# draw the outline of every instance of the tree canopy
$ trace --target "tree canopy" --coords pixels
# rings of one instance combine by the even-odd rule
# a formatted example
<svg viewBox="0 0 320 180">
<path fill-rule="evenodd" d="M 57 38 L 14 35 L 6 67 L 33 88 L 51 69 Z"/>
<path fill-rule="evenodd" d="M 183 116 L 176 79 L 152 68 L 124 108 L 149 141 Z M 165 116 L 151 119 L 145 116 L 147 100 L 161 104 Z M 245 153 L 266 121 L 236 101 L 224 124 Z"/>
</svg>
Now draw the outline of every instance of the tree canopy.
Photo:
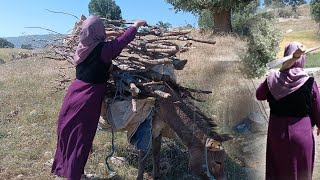
<svg viewBox="0 0 320 180">
<path fill-rule="evenodd" d="M 4 38 L 0 38 L 0 48 L 14 48 L 14 44 L 13 44 L 5 39 Z"/>
<path fill-rule="evenodd" d="M 274 6 L 278 7 L 291 6 L 295 8 L 295 7 L 299 5 L 306 4 L 306 1 L 304 0 L 264 0 L 264 4 L 267 6 Z"/>
<path fill-rule="evenodd" d="M 254 0 L 167 0 L 165 1 L 173 5 L 174 9 L 177 11 L 184 11 L 193 13 L 199 15 L 204 12 L 205 9 L 205 13 L 211 13 L 213 18 L 212 20 L 213 22 L 213 29 L 216 31 L 222 31 L 227 32 L 232 31 L 231 20 L 231 15 L 232 9 L 233 9 L 241 4 L 249 4 L 249 3 Z"/>
<path fill-rule="evenodd" d="M 21 47 L 21 49 L 25 49 L 32 50 L 33 48 L 31 44 L 22 44 Z"/>
<path fill-rule="evenodd" d="M 165 1 L 173 5 L 176 10 L 181 11 L 186 11 L 194 13 L 198 13 L 202 10 L 206 9 L 210 9 L 217 8 L 222 10 L 226 10 L 231 9 L 238 5 L 242 3 L 246 4 L 252 1 L 253 0 L 167 0 Z"/>
<path fill-rule="evenodd" d="M 161 21 L 157 21 L 159 22 L 155 25 L 157 26 L 166 30 L 167 30 L 173 26 L 170 24 L 171 23 Z"/>
<path fill-rule="evenodd" d="M 114 0 L 91 0 L 88 6 L 89 10 L 89 14 L 113 20 L 118 20 L 122 19 L 121 11 L 120 7 L 116 4 Z"/>
<path fill-rule="evenodd" d="M 317 0 L 311 0 L 310 5 L 311 9 L 310 7 L 310 12 L 312 17 L 315 21 L 319 23 L 320 21 L 320 2 Z"/>
</svg>

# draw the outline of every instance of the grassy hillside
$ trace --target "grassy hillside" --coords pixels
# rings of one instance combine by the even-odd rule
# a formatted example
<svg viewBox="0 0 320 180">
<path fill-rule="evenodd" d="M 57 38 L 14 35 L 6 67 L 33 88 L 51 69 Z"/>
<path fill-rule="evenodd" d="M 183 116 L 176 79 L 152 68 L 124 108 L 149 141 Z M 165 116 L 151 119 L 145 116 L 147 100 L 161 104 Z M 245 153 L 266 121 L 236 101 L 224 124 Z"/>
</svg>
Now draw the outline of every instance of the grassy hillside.
<svg viewBox="0 0 320 180">
<path fill-rule="evenodd" d="M 56 61 L 45 59 L 26 59 L 15 61 L 8 61 L 7 54 L 11 52 L 18 52 L 18 49 L 0 49 L 0 57 L 8 62 L 0 66 L 0 179 L 37 179 L 44 180 L 55 179 L 50 173 L 51 167 L 46 165 L 47 161 L 53 158 L 56 142 L 57 117 L 65 92 L 64 87 L 68 86 L 70 82 L 60 85 L 59 80 L 60 74 L 74 79 L 75 69 L 66 62 Z M 207 34 L 200 34 L 195 31 L 194 36 L 218 41 L 216 45 L 193 43 L 194 48 L 189 51 L 178 55 L 183 59 L 188 59 L 188 63 L 183 71 L 177 71 L 178 82 L 185 86 L 208 90 L 212 90 L 212 94 L 202 97 L 206 102 L 199 105 L 206 114 L 213 118 L 219 123 L 222 132 L 230 132 L 233 126 L 247 116 L 249 112 L 259 111 L 254 94 L 255 84 L 261 83 L 262 79 L 253 81 L 245 80 L 239 70 L 239 53 L 244 51 L 246 44 L 241 37 L 228 35 L 222 36 L 211 36 Z M 197 179 L 190 174 L 187 166 L 188 152 L 179 140 L 174 141 L 165 139 L 162 148 L 161 162 L 163 167 L 169 167 L 162 169 L 166 179 Z M 264 173 L 264 166 L 257 167 L 258 163 L 246 164 L 242 161 L 239 151 L 234 144 L 240 145 L 244 141 L 240 139 L 236 139 L 225 144 L 228 155 L 226 163 L 226 179 L 253 179 L 250 169 L 259 169 Z M 137 172 L 137 166 L 138 153 L 132 146 L 127 143 L 126 135 L 122 133 L 116 133 L 116 156 L 126 157 L 127 161 L 121 166 L 112 165 L 119 175 L 113 179 L 135 179 Z M 85 171 L 89 173 L 96 174 L 100 177 L 105 177 L 105 172 L 103 167 L 104 159 L 111 149 L 111 134 L 99 131 L 94 141 L 93 152 L 90 156 Z M 298 29 L 300 21 L 294 21 L 296 31 L 284 34 L 281 46 L 281 50 L 287 42 L 300 41 L 308 46 L 318 45 L 318 40 L 314 30 Z M 284 28 L 295 28 L 290 20 L 278 25 Z M 316 62 L 319 54 L 310 54 L 310 62 Z M 256 157 L 258 162 L 265 159 L 264 152 L 259 152 L 263 154 Z M 146 166 L 148 173 L 152 169 L 150 159 Z"/>
<path fill-rule="evenodd" d="M 20 48 L 22 44 L 31 44 L 33 48 L 37 48 L 42 47 L 45 45 L 46 45 L 46 41 L 51 41 L 58 38 L 59 36 L 60 35 L 50 34 L 47 34 L 43 35 L 29 35 L 14 37 L 6 37 L 4 38 L 15 45 L 15 48 Z"/>
<path fill-rule="evenodd" d="M 297 18 L 292 18 L 286 19 L 280 18 L 278 24 L 277 22 L 277 26 L 283 34 L 281 43 L 279 48 L 278 57 L 283 57 L 283 50 L 286 45 L 291 42 L 296 41 L 303 43 L 305 47 L 309 48 L 317 46 L 320 46 L 320 41 L 319 26 L 310 16 L 310 8 L 309 3 L 298 7 L 297 11 L 300 16 Z M 319 50 L 308 55 L 308 59 L 306 67 L 320 67 L 320 57 Z M 293 31 L 291 32 L 287 30 Z"/>
<path fill-rule="evenodd" d="M 0 59 L 5 60 L 3 61 L 7 62 L 11 59 L 9 59 L 9 54 L 19 54 L 17 53 L 22 52 L 29 53 L 33 51 L 29 50 L 16 48 L 0 48 Z"/>
<path fill-rule="evenodd" d="M 12 61 L 0 66 L 0 115 L 1 119 L 0 132 L 0 158 L 5 161 L 0 161 L 0 177 L 7 179 L 52 179 L 49 166 L 44 165 L 54 154 L 56 142 L 56 126 L 57 116 L 65 91 L 61 90 L 53 93 L 58 85 L 56 81 L 61 73 L 74 78 L 74 69 L 69 67 L 68 63 L 42 59 L 43 60 L 25 59 L 17 61 Z M 231 127 L 255 108 L 254 102 L 242 76 L 238 69 L 238 53 L 243 51 L 246 45 L 241 38 L 233 36 L 211 36 L 194 32 L 194 36 L 217 40 L 217 45 L 210 45 L 194 43 L 194 48 L 187 52 L 179 55 L 182 59 L 188 59 L 188 63 L 183 71 L 177 72 L 178 81 L 186 86 L 207 90 L 212 90 L 213 94 L 203 97 L 208 101 L 201 104 L 202 109 L 219 123 L 221 127 Z M 168 179 L 195 179 L 187 169 L 188 154 L 184 146 L 179 141 L 165 140 L 162 151 L 162 164 L 166 165 L 170 164 L 169 170 L 163 172 Z M 137 174 L 137 163 L 138 153 L 132 146 L 127 143 L 125 133 L 116 133 L 116 156 L 122 156 L 127 159 L 126 163 L 120 167 L 115 167 L 120 179 L 134 179 Z M 104 174 L 103 163 L 107 153 L 111 151 L 111 134 L 104 132 L 98 132 L 94 142 L 93 152 L 86 167 L 86 172 L 96 174 L 101 178 Z M 227 148 L 228 158 L 226 165 L 226 176 L 232 179 L 239 177 L 243 178 L 248 177 L 248 173 L 243 169 L 243 165 L 233 154 L 232 150 Z M 149 173 L 152 169 L 150 159 L 146 167 Z M 222 128 L 221 131 L 229 131 L 229 128 Z"/>
</svg>

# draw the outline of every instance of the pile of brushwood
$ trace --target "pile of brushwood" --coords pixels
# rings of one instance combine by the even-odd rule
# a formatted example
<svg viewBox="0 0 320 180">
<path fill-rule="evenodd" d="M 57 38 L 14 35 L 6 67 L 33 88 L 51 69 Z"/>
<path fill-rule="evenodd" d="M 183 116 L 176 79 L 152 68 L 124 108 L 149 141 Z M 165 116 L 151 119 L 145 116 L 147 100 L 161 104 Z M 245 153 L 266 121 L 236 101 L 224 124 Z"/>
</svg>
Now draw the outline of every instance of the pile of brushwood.
<svg viewBox="0 0 320 180">
<path fill-rule="evenodd" d="M 180 53 L 184 53 L 192 48 L 192 43 L 195 42 L 205 43 L 214 45 L 216 41 L 197 39 L 190 36 L 192 30 L 170 30 L 155 26 L 145 25 L 137 34 L 135 40 L 128 45 L 117 58 L 113 59 L 113 67 L 110 79 L 108 85 L 109 95 L 112 97 L 128 98 L 132 100 L 132 109 L 135 113 L 135 99 L 148 97 L 167 98 L 173 94 L 163 91 L 171 85 L 177 86 L 174 75 L 174 70 L 182 70 L 186 64 L 187 60 L 178 58 Z M 74 28 L 71 33 L 63 37 L 63 40 L 47 45 L 46 50 L 45 57 L 60 60 L 66 60 L 72 63 L 75 50 L 79 42 L 79 37 L 82 25 L 86 17 L 82 15 L 75 24 Z M 105 24 L 106 30 L 111 31 L 125 31 L 134 22 L 130 22 L 123 20 L 108 20 L 102 18 Z M 203 93 L 208 91 L 201 91 L 195 90 L 193 92 Z M 106 41 L 111 40 L 116 37 L 108 37 Z M 188 90 L 192 91 L 191 89 L 183 88 Z"/>
</svg>

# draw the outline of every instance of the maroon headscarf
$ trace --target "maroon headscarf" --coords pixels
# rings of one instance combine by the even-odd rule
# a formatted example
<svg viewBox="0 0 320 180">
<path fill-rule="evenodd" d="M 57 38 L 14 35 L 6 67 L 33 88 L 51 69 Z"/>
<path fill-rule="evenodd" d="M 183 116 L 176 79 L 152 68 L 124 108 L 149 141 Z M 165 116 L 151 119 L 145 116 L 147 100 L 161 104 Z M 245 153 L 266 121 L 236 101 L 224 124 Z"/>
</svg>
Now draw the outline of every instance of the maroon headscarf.
<svg viewBox="0 0 320 180">
<path fill-rule="evenodd" d="M 309 78 L 308 74 L 303 70 L 306 59 L 306 55 L 302 55 L 299 59 L 295 61 L 295 64 L 288 69 L 280 72 L 281 71 L 271 71 L 267 78 L 267 83 L 270 91 L 273 96 L 276 100 L 278 100 L 282 98 L 299 89 Z M 288 45 L 285 49 L 284 56 L 287 56 L 293 54 L 301 45 L 302 44 L 296 42 Z"/>
<path fill-rule="evenodd" d="M 86 59 L 91 52 L 99 43 L 103 42 L 106 38 L 106 34 L 104 25 L 102 20 L 98 17 L 94 16 L 90 16 L 89 18 L 85 20 L 82 26 L 82 29 L 80 33 L 80 41 L 77 47 L 74 58 L 74 64 L 77 65 L 79 64 Z"/>
</svg>

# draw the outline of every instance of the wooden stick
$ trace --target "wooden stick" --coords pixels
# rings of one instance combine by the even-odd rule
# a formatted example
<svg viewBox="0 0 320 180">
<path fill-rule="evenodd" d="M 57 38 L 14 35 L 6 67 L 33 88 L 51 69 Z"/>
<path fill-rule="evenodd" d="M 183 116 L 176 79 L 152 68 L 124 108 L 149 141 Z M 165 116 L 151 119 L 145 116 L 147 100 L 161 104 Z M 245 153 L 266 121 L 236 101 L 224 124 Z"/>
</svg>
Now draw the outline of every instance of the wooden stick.
<svg viewBox="0 0 320 180">
<path fill-rule="evenodd" d="M 131 100 L 132 104 L 132 110 L 135 114 L 137 111 L 137 104 L 136 99 L 132 98 L 132 102 Z"/>
<path fill-rule="evenodd" d="M 67 15 L 77 18 L 79 21 L 80 19 L 78 17 L 72 14 L 67 13 L 63 12 L 58 12 L 47 9 L 44 9 L 48 11 L 48 12 L 55 13 L 63 14 Z"/>
<path fill-rule="evenodd" d="M 167 98 L 171 96 L 169 93 L 164 92 L 160 90 L 155 90 L 154 93 L 159 96 L 165 98 Z"/>
<path fill-rule="evenodd" d="M 157 85 L 161 85 L 165 82 L 161 81 L 157 82 L 153 81 L 152 82 L 144 83 L 143 82 L 142 86 Z"/>
<path fill-rule="evenodd" d="M 60 35 L 64 35 L 62 34 L 57 32 L 46 28 L 38 27 L 24 27 L 26 28 L 30 28 L 41 29 L 55 33 Z"/>
<path fill-rule="evenodd" d="M 185 37 L 189 40 L 191 40 L 197 42 L 209 44 L 213 44 L 212 45 L 216 44 L 216 41 L 204 40 L 194 38 L 190 37 Z"/>
<path fill-rule="evenodd" d="M 183 35 L 191 33 L 191 30 L 184 30 L 180 31 L 170 31 L 162 34 L 162 36 L 172 36 Z"/>
</svg>

